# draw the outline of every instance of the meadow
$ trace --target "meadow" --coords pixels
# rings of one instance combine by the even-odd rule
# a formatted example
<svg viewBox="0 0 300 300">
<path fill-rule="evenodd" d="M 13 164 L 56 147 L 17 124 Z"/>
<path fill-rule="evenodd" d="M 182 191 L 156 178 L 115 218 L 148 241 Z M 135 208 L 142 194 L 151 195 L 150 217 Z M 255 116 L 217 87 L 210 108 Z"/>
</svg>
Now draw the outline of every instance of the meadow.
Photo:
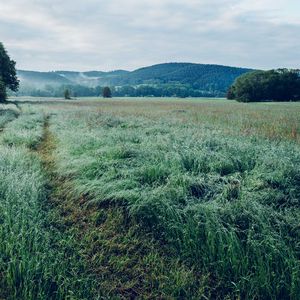
<svg viewBox="0 0 300 300">
<path fill-rule="evenodd" d="M 256 103 L 246 104 L 220 99 L 171 99 L 143 98 L 102 99 L 90 98 L 69 101 L 39 98 L 20 98 L 0 107 L 0 299 L 277 299 L 300 299 L 300 103 Z"/>
</svg>

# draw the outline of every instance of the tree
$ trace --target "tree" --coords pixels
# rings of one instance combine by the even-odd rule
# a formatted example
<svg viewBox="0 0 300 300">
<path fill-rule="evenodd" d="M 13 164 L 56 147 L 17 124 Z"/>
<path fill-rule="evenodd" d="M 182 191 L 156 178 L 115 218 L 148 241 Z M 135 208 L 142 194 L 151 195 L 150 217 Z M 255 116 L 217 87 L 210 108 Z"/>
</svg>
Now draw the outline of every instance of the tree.
<svg viewBox="0 0 300 300">
<path fill-rule="evenodd" d="M 15 61 L 11 60 L 7 53 L 7 52 L 2 43 L 0 41 L 0 79 L 6 88 L 7 88 L 13 91 L 17 91 L 19 86 L 19 81 L 17 77 L 15 66 Z M 3 98 L 1 98 L 0 101 L 2 100 L 3 102 Z"/>
<path fill-rule="evenodd" d="M 235 99 L 235 95 L 234 86 L 233 86 L 229 87 L 229 88 L 227 92 L 227 98 L 228 100 L 232 100 Z"/>
<path fill-rule="evenodd" d="M 104 98 L 111 98 L 112 97 L 112 93 L 110 88 L 108 87 L 104 87 L 102 91 L 102 94 Z"/>
<path fill-rule="evenodd" d="M 0 102 L 5 102 L 5 101 L 7 97 L 5 83 L 4 85 L 3 81 L 0 80 Z"/>
<path fill-rule="evenodd" d="M 69 89 L 65 89 L 64 93 L 64 97 L 66 100 L 70 100 L 71 98 L 70 92 Z"/>
<path fill-rule="evenodd" d="M 300 101 L 300 75 L 299 70 L 277 69 L 279 70 L 261 71 L 255 71 L 244 74 L 237 78 L 233 84 L 229 89 L 227 93 L 227 99 L 235 99 L 241 102 L 249 102 L 272 101 Z"/>
</svg>

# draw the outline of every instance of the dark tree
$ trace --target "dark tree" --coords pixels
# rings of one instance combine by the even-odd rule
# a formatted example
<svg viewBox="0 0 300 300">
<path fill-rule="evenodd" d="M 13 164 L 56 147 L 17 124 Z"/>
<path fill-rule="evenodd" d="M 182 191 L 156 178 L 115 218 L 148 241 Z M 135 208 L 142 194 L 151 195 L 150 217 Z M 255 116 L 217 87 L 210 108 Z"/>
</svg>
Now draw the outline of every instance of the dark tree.
<svg viewBox="0 0 300 300">
<path fill-rule="evenodd" d="M 64 93 L 64 97 L 66 100 L 70 100 L 71 98 L 70 92 L 69 89 L 65 89 Z"/>
<path fill-rule="evenodd" d="M 19 81 L 17 77 L 15 66 L 15 61 L 11 60 L 6 51 L 2 43 L 0 41 L 0 78 L 4 84 L 6 88 L 8 88 L 13 91 L 17 91 L 19 86 Z"/>
<path fill-rule="evenodd" d="M 233 84 L 229 89 L 227 95 L 227 99 L 235 99 L 241 102 L 249 102 L 272 101 L 300 101 L 300 75 L 299 70 L 277 69 L 279 70 L 261 71 L 255 71 L 244 74 L 237 78 Z"/>
<path fill-rule="evenodd" d="M 102 91 L 102 96 L 105 98 L 110 98 L 112 97 L 112 93 L 110 88 L 108 87 L 104 87 Z"/>
<path fill-rule="evenodd" d="M 229 87 L 229 88 L 227 92 L 227 96 L 226 94 L 228 100 L 232 100 L 235 99 L 235 95 L 234 86 L 233 86 Z"/>
<path fill-rule="evenodd" d="M 7 97 L 5 84 L 0 80 L 0 102 L 5 102 Z"/>
</svg>

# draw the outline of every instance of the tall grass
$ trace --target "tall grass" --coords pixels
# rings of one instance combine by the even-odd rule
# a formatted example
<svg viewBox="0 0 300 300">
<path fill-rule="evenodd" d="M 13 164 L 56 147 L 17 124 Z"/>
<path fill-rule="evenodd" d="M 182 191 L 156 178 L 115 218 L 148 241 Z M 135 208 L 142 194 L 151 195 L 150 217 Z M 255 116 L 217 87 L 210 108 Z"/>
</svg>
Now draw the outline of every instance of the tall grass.
<svg viewBox="0 0 300 300">
<path fill-rule="evenodd" d="M 93 290 L 96 284 L 94 280 L 85 270 L 84 260 L 80 258 L 79 244 L 74 241 L 73 236 L 60 230 L 56 221 L 57 212 L 49 207 L 48 199 L 50 195 L 48 190 L 49 184 L 37 154 L 29 151 L 26 146 L 30 148 L 35 147 L 42 140 L 43 124 L 41 117 L 33 115 L 29 116 L 25 115 L 7 125 L 7 132 L 3 133 L 4 137 L 0 146 L 0 275 L 0 298 L 13 299 L 90 299 L 92 294 L 96 297 L 99 292 Z M 29 132 L 24 134 L 24 130 Z M 22 132 L 20 137 L 20 128 Z"/>
<path fill-rule="evenodd" d="M 299 183 L 300 153 L 298 144 L 282 140 L 273 141 L 257 136 L 240 136 L 233 131 L 229 135 L 227 127 L 207 127 L 206 123 L 184 123 L 173 117 L 159 118 L 139 115 L 133 114 L 78 113 L 54 117 L 52 130 L 56 133 L 59 140 L 57 152 L 58 164 L 58 173 L 72 181 L 70 193 L 77 197 L 86 197 L 87 205 L 99 207 L 116 206 L 125 207 L 129 218 L 155 237 L 159 241 L 172 249 L 174 256 L 179 258 L 199 273 L 209 274 L 211 282 L 208 288 L 212 297 L 226 297 L 272 299 L 296 299 L 300 297 L 299 241 L 300 235 L 298 223 L 299 213 L 300 187 Z"/>
<path fill-rule="evenodd" d="M 74 253 L 74 243 L 71 236 L 66 236 L 49 223 L 50 219 L 45 210 L 45 204 L 47 193 L 45 189 L 46 183 L 39 160 L 33 155 L 22 149 L 10 148 L 1 146 L 0 179 L 0 270 L 1 275 L 0 284 L 1 297 L 8 299 L 64 299 L 68 298 L 77 299 L 90 299 L 89 292 L 94 282 L 86 275 L 82 278 L 83 267 L 82 263 Z"/>
<path fill-rule="evenodd" d="M 299 225 L 300 185 L 299 104 L 263 104 L 245 105 L 221 101 L 153 101 L 111 100 L 98 102 L 94 101 L 39 103 L 31 107 L 22 104 L 23 114 L 17 119 L 4 117 L 6 127 L 0 138 L 0 298 L 17 299 L 72 299 L 127 298 L 252 299 L 300 299 L 300 236 Z M 51 114 L 49 133 L 45 131 L 44 113 Z M 50 133 L 54 145 L 44 143 Z M 44 148 L 41 153 L 40 142 Z"/>
<path fill-rule="evenodd" d="M 7 145 L 12 146 L 18 146 L 23 145 L 32 149 L 36 149 L 38 145 L 41 140 L 43 128 L 43 123 L 44 117 L 42 113 L 36 114 L 24 113 L 17 119 L 7 125 L 4 131 L 1 136 L 1 142 Z"/>
<path fill-rule="evenodd" d="M 0 131 L 2 131 L 5 125 L 16 118 L 19 114 L 19 113 L 14 107 L 6 108 L 5 106 L 5 109 L 1 109 L 1 105 L 0 108 Z"/>
</svg>

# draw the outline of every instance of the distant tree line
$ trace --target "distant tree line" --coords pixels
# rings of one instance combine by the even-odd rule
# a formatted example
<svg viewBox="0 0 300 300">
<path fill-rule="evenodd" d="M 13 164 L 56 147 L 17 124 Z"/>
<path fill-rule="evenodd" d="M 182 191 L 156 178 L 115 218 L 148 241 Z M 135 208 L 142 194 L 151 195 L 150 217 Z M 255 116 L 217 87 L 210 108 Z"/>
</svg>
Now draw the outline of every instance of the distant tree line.
<svg viewBox="0 0 300 300">
<path fill-rule="evenodd" d="M 65 91 L 68 90 L 68 96 L 75 98 L 78 97 L 99 96 L 102 92 L 102 87 L 98 86 L 99 87 L 92 88 L 80 85 L 65 85 L 57 86 L 47 85 L 43 87 L 39 88 L 24 85 L 23 87 L 22 84 L 17 94 L 20 96 L 46 97 L 64 97 Z"/>
<path fill-rule="evenodd" d="M 261 71 L 255 71 L 244 74 L 237 78 L 233 84 L 229 89 L 227 93 L 227 99 L 234 99 L 241 102 L 250 102 L 273 101 L 300 101 L 300 70 L 278 69 L 279 70 Z"/>
<path fill-rule="evenodd" d="M 224 96 L 224 93 L 217 91 L 211 90 L 213 91 L 205 91 L 194 89 L 191 85 L 176 84 L 172 85 L 168 84 L 160 85 L 148 85 L 145 84 L 137 86 L 129 86 L 115 87 L 113 95 L 120 97 L 128 96 L 129 97 L 178 97 L 182 98 L 191 97 L 220 97 Z"/>
<path fill-rule="evenodd" d="M 195 89 L 190 85 L 176 84 L 152 85 L 142 84 L 144 85 L 130 86 L 132 85 L 110 87 L 111 92 L 111 96 L 116 97 L 178 97 L 182 98 L 191 97 L 224 97 L 226 93 L 214 90 L 206 91 Z M 22 96 L 47 97 L 64 97 L 66 89 L 69 93 L 69 96 L 73 98 L 80 97 L 96 97 L 103 96 L 103 90 L 105 87 L 100 86 L 92 87 L 88 87 L 80 85 L 63 85 L 59 86 L 47 85 L 42 88 L 37 88 L 30 86 L 22 85 L 17 95 Z"/>
</svg>

